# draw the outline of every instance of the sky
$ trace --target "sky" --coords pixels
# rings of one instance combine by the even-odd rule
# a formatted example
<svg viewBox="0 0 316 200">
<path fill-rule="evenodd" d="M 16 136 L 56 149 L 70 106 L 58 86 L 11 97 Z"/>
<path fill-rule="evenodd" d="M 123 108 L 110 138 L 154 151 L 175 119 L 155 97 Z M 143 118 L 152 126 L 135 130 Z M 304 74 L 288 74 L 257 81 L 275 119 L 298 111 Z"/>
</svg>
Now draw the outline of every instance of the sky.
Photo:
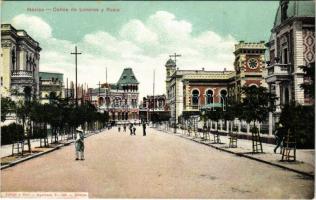
<svg viewBox="0 0 316 200">
<path fill-rule="evenodd" d="M 75 80 L 75 57 L 70 54 L 76 46 L 82 54 L 78 56 L 78 83 L 86 83 L 90 87 L 97 87 L 98 81 L 105 82 L 107 69 L 109 83 L 116 83 L 125 67 L 132 67 L 136 77 L 140 83 L 139 87 L 140 97 L 152 94 L 153 86 L 153 71 L 155 70 L 156 81 L 155 94 L 165 94 L 165 64 L 171 54 L 177 53 L 182 55 L 177 60 L 177 68 L 182 69 L 201 69 L 218 71 L 224 69 L 233 70 L 234 54 L 233 56 L 234 46 L 238 41 L 253 42 L 268 41 L 279 1 L 194 1 L 134 1 L 46 1 L 40 2 L 36 1 L 9 1 L 2 2 L 1 23 L 10 23 L 17 29 L 24 29 L 34 39 L 39 42 L 42 49 L 40 53 L 40 71 L 64 73 L 64 80 Z"/>
</svg>

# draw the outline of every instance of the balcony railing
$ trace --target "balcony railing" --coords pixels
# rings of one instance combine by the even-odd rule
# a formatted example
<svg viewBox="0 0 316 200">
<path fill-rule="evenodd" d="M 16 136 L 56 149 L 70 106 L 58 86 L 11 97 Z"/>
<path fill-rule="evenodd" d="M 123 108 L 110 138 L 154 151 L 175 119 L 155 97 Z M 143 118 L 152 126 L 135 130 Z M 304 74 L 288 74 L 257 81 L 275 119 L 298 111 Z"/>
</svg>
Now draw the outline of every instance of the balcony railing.
<svg viewBox="0 0 316 200">
<path fill-rule="evenodd" d="M 277 63 L 273 65 L 268 67 L 268 76 L 279 75 L 283 75 L 287 76 L 290 75 L 291 71 L 291 65 L 287 64 L 281 64 Z"/>
<path fill-rule="evenodd" d="M 59 82 L 47 81 L 40 81 L 40 85 L 43 86 L 62 86 L 62 82 L 57 81 Z"/>
<path fill-rule="evenodd" d="M 33 73 L 32 71 L 20 70 L 13 70 L 15 71 L 11 71 L 11 77 L 20 77 L 20 78 L 24 77 L 29 78 L 33 78 Z"/>
<path fill-rule="evenodd" d="M 200 106 L 198 105 L 191 105 L 191 109 L 199 109 Z"/>
</svg>

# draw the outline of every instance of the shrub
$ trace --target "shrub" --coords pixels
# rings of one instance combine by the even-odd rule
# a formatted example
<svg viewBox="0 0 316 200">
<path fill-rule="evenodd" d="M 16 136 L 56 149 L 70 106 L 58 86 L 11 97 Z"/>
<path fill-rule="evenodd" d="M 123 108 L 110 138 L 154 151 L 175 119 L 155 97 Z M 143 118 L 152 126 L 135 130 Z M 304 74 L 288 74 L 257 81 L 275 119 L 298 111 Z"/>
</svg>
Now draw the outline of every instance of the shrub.
<svg viewBox="0 0 316 200">
<path fill-rule="evenodd" d="M 10 144 L 11 144 L 14 142 L 19 141 L 24 139 L 24 133 L 22 125 L 16 124 L 17 123 L 13 123 L 6 126 L 2 126 L 1 129 L 1 145 Z"/>
</svg>

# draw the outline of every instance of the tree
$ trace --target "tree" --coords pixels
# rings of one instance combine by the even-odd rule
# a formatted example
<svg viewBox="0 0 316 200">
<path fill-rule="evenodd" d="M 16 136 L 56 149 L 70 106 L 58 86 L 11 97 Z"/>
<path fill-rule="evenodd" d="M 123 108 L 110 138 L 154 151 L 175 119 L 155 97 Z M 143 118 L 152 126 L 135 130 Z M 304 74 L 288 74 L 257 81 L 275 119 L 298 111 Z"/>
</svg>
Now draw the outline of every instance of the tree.
<svg viewBox="0 0 316 200">
<path fill-rule="evenodd" d="M 41 104 L 38 102 L 33 102 L 30 113 L 30 118 L 33 122 L 33 137 L 38 138 L 40 138 L 40 144 L 42 147 L 42 139 L 44 139 L 44 146 L 47 146 L 48 144 L 47 137 L 47 121 L 48 121 L 47 117 L 48 113 L 46 107 L 48 106 L 46 105 Z"/>
<path fill-rule="evenodd" d="M 251 129 L 252 135 L 252 142 L 254 142 L 256 132 L 258 132 L 259 140 L 260 138 L 260 134 L 258 131 L 258 129 L 255 124 L 256 121 L 261 122 L 263 122 L 268 116 L 269 112 L 274 111 L 275 107 L 274 103 L 276 98 L 275 95 L 268 92 L 267 88 L 263 87 L 250 86 L 250 87 L 245 86 L 243 87 L 242 88 L 242 95 L 244 95 L 244 98 L 242 99 L 241 108 L 242 106 L 242 111 L 240 115 L 241 119 L 244 119 L 249 125 L 252 121 L 253 123 L 253 128 Z M 253 153 L 255 150 L 253 145 L 253 147 Z"/>
<path fill-rule="evenodd" d="M 302 90 L 303 88 L 307 95 L 314 99 L 315 97 L 315 67 L 315 63 L 312 63 L 308 66 L 301 66 L 300 68 L 304 71 L 305 75 L 305 79 L 310 80 L 308 81 L 304 81 L 303 85 L 302 83 L 301 85 Z"/>
<path fill-rule="evenodd" d="M 289 103 L 291 104 L 285 105 L 282 109 L 282 111 L 280 117 L 280 121 L 279 121 L 290 134 L 296 138 L 297 145 L 298 147 L 307 148 L 314 148 L 314 138 L 315 124 L 314 122 L 315 118 L 314 105 L 312 106 L 307 106 L 297 105 L 293 102 Z"/>
<path fill-rule="evenodd" d="M 31 134 L 31 122 L 29 118 L 31 109 L 32 103 L 28 101 L 19 101 L 17 104 L 16 112 L 17 116 L 17 118 L 21 120 L 22 122 L 23 131 L 25 131 L 26 135 L 27 142 L 28 144 L 28 149 L 30 153 L 31 151 L 31 140 L 30 142 Z"/>
</svg>

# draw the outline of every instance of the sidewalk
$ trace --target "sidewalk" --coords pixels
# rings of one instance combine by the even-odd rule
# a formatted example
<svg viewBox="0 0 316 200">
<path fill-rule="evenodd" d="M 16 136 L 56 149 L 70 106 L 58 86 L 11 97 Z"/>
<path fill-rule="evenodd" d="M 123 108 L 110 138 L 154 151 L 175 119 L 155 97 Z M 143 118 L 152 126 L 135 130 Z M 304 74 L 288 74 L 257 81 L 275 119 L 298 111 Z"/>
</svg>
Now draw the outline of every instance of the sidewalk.
<svg viewBox="0 0 316 200">
<path fill-rule="evenodd" d="M 314 177 L 315 163 L 315 149 L 296 149 L 296 162 L 289 162 L 281 161 L 282 156 L 280 153 L 279 155 L 280 149 L 277 150 L 277 155 L 273 152 L 275 145 L 264 143 L 262 143 L 263 153 L 259 153 L 255 154 L 252 153 L 252 140 L 238 139 L 237 142 L 237 148 L 229 148 L 229 141 L 228 136 L 220 136 L 221 143 L 219 144 L 214 143 L 212 134 L 210 134 L 211 141 L 208 140 L 206 141 L 202 139 L 202 133 L 200 132 L 197 133 L 197 137 L 194 137 L 194 133 L 191 133 L 191 137 L 187 135 L 189 134 L 178 128 L 176 135 L 183 138 L 187 139 L 206 145 L 210 146 L 219 150 L 223 151 L 258 161 L 285 169 L 309 176 Z M 156 129 L 170 134 L 174 134 L 174 128 L 167 131 L 162 127 Z"/>
<path fill-rule="evenodd" d="M 40 149 L 40 144 L 39 139 L 33 139 L 35 140 L 31 140 L 32 152 L 31 154 L 27 152 L 25 152 L 23 157 L 20 155 L 16 155 L 12 156 L 12 145 L 5 145 L 1 146 L 0 152 L 1 154 L 1 163 L 5 163 L 1 165 L 1 170 L 15 165 L 30 159 L 43 155 L 56 150 L 64 146 L 66 146 L 74 142 L 76 140 L 72 139 L 68 140 L 66 139 L 57 141 L 59 142 L 57 143 L 49 143 L 49 147 L 41 147 Z M 85 137 L 89 137 L 95 134 L 101 133 L 102 132 L 107 129 L 102 129 L 104 130 L 94 132 L 90 132 L 85 134 Z M 26 151 L 27 150 L 27 146 L 25 146 Z"/>
</svg>

